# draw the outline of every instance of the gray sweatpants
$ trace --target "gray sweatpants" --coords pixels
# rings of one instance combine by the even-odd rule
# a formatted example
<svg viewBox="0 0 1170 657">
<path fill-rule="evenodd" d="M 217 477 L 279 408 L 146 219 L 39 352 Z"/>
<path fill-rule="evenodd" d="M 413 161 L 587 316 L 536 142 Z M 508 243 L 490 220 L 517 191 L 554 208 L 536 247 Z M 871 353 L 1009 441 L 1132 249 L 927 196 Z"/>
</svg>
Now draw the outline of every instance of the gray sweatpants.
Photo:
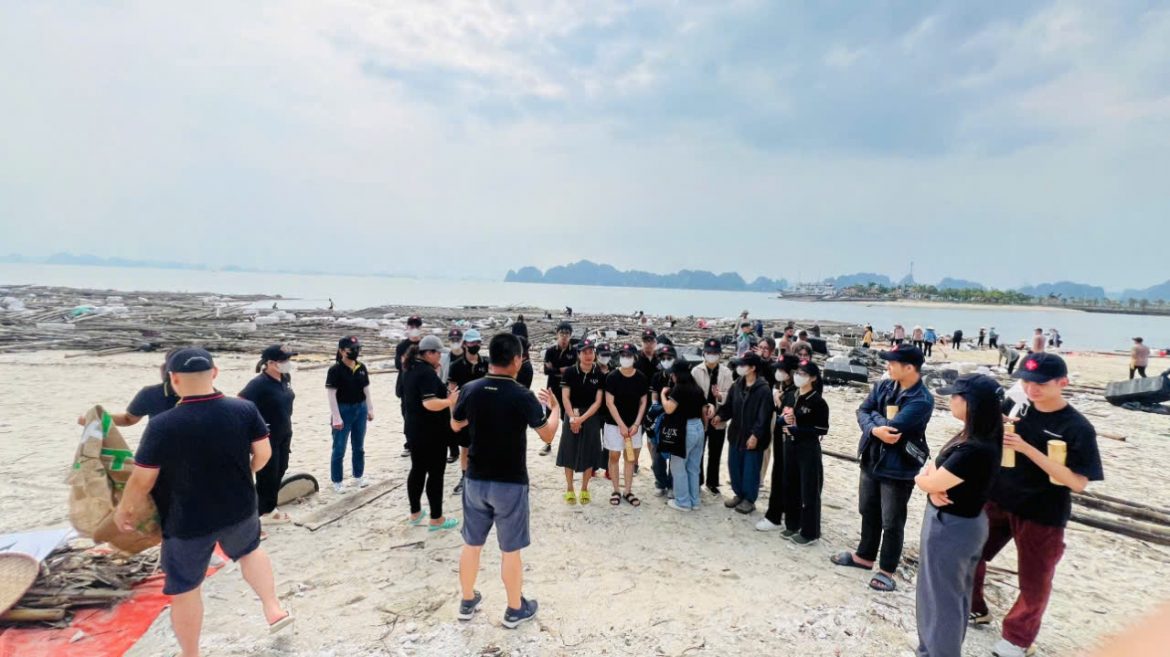
<svg viewBox="0 0 1170 657">
<path fill-rule="evenodd" d="M 919 640 L 918 657 L 960 657 L 968 625 L 974 577 L 988 534 L 988 519 L 982 511 L 978 517 L 967 518 L 941 512 L 928 502 L 922 526 L 920 542 L 920 558 L 916 595 L 916 612 Z"/>
</svg>

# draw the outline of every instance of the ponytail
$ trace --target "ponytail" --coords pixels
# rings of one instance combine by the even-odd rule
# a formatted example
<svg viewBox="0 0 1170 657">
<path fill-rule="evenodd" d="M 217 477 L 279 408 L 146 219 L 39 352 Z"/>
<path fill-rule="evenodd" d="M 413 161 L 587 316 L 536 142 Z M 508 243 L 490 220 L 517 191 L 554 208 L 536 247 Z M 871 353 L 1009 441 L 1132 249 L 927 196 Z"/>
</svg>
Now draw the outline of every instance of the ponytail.
<svg viewBox="0 0 1170 657">
<path fill-rule="evenodd" d="M 412 365 L 420 356 L 420 351 L 418 347 L 418 343 L 412 343 L 402 360 L 403 369 L 404 371 L 409 370 Z"/>
<path fill-rule="evenodd" d="M 258 373 L 262 372 L 268 362 L 262 358 L 257 364 L 255 368 L 255 372 Z"/>
</svg>

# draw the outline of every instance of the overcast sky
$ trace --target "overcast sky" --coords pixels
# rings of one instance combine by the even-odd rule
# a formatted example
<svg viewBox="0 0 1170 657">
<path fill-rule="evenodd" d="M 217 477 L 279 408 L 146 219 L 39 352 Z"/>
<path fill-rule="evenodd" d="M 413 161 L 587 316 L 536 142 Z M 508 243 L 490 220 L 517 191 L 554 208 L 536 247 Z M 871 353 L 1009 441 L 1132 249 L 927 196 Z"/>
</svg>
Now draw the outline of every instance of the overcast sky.
<svg viewBox="0 0 1170 657">
<path fill-rule="evenodd" d="M 661 272 L 687 267 L 805 280 L 861 270 L 902 276 L 912 259 L 921 282 L 952 275 L 1002 287 L 1071 278 L 1112 288 L 1142 287 L 1165 279 L 1170 188 L 1170 10 L 1153 2 L 802 3 L 744 2 L 430 2 L 297 0 L 199 3 L 5 0 L 0 7 L 0 253 L 43 255 L 63 251 L 208 263 L 496 278 L 521 265 L 547 267 L 581 258 Z"/>
</svg>

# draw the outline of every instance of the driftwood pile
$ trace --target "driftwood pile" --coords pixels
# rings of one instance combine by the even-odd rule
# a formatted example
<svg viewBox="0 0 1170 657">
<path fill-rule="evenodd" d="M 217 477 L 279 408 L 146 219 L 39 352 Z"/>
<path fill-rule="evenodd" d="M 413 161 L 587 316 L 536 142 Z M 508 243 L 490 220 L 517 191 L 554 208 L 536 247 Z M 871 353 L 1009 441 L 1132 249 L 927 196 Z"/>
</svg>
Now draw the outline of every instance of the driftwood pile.
<svg viewBox="0 0 1170 657">
<path fill-rule="evenodd" d="M 67 625 L 66 618 L 71 611 L 79 608 L 111 606 L 129 597 L 134 585 L 159 572 L 159 548 L 153 548 L 136 555 L 130 555 L 94 549 L 91 541 L 78 539 L 50 554 L 42 564 L 40 573 L 35 583 L 15 606 L 2 617 L 6 622 L 37 622 Z"/>
</svg>

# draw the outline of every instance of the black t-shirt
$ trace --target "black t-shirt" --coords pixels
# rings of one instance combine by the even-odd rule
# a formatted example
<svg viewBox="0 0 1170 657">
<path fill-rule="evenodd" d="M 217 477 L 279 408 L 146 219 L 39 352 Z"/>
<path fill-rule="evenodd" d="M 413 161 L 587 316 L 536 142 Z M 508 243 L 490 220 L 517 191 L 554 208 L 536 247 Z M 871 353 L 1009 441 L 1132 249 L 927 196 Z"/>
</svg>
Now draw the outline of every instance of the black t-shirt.
<svg viewBox="0 0 1170 657">
<path fill-rule="evenodd" d="M 968 518 L 978 517 L 988 498 L 992 482 L 1000 469 L 1002 446 L 992 443 L 967 440 L 944 450 L 934 461 L 937 468 L 946 470 L 964 481 L 945 492 L 953 503 L 940 508 L 942 512 Z"/>
<path fill-rule="evenodd" d="M 255 404 L 268 426 L 273 441 L 291 438 L 292 433 L 292 416 L 295 394 L 291 387 L 289 377 L 285 374 L 280 381 L 263 372 L 251 379 L 238 396 Z"/>
<path fill-rule="evenodd" d="M 450 416 L 449 410 L 431 411 L 423 407 L 423 402 L 430 399 L 447 399 L 447 388 L 442 382 L 434 368 L 424 361 L 416 360 L 403 375 L 403 384 L 404 432 L 408 443 L 413 448 L 427 446 L 428 443 L 446 448 L 446 442 L 450 432 L 449 422 Z"/>
<path fill-rule="evenodd" d="M 650 379 L 650 390 L 654 393 L 661 395 L 663 389 L 670 386 L 670 373 L 660 369 L 653 374 L 653 375 Z"/>
<path fill-rule="evenodd" d="M 365 388 L 369 386 L 369 375 L 365 364 L 359 362 L 356 367 L 352 369 L 342 362 L 337 362 L 328 371 L 325 386 L 337 390 L 337 400 L 339 404 L 357 404 L 366 401 Z"/>
<path fill-rule="evenodd" d="M 456 384 L 459 388 L 476 379 L 486 376 L 488 369 L 488 359 L 483 353 L 477 354 L 478 361 L 474 363 L 468 360 L 465 352 L 465 355 L 451 362 L 448 377 L 448 381 Z"/>
<path fill-rule="evenodd" d="M 1002 468 L 992 487 L 990 499 L 1006 510 L 1028 520 L 1044 525 L 1062 527 L 1066 526 L 1071 514 L 1071 497 L 1069 488 L 1050 483 L 1048 474 L 1023 455 L 1017 455 L 1015 468 Z M 1044 414 L 1028 404 L 1015 424 L 1016 433 L 1029 444 L 1046 453 L 1048 440 L 1064 440 L 1067 444 L 1066 466 L 1076 473 L 1086 477 L 1091 481 L 1099 481 L 1104 478 L 1094 427 L 1082 414 L 1070 405 L 1059 411 Z"/>
<path fill-rule="evenodd" d="M 702 392 L 697 386 L 686 386 L 676 390 L 672 388 L 671 393 L 671 399 L 679 405 L 671 415 L 688 419 L 701 419 L 704 406 L 706 405 L 706 401 Z"/>
<path fill-rule="evenodd" d="M 472 382 L 463 390 L 453 413 L 454 421 L 468 421 L 469 443 L 467 478 L 472 479 L 527 484 L 526 449 L 527 427 L 538 429 L 545 425 L 544 411 L 534 394 L 509 377 L 490 375 Z"/>
<path fill-rule="evenodd" d="M 407 352 L 412 345 L 416 344 L 421 340 L 412 340 L 408 338 L 399 342 L 396 347 L 395 354 L 395 369 L 401 372 L 402 368 L 402 361 L 405 357 Z"/>
<path fill-rule="evenodd" d="M 600 371 L 600 367 L 595 364 L 589 372 L 583 372 L 579 364 L 570 368 L 566 371 L 561 384 L 562 389 L 569 389 L 570 404 L 572 408 L 579 409 L 582 413 L 596 402 L 597 392 L 604 389 L 605 378 Z"/>
<path fill-rule="evenodd" d="M 647 356 L 644 352 L 639 351 L 635 358 L 634 368 L 643 374 L 648 382 L 652 380 L 655 373 L 660 371 L 657 360 L 653 355 Z"/>
<path fill-rule="evenodd" d="M 635 369 L 631 376 L 626 376 L 619 370 L 612 371 L 606 376 L 604 386 L 605 392 L 614 396 L 614 405 L 624 425 L 628 427 L 633 427 L 643 398 L 648 394 L 649 384 L 645 376 Z M 616 424 L 611 417 L 608 421 L 612 424 Z"/>
<path fill-rule="evenodd" d="M 221 392 L 210 395 L 184 398 L 174 409 L 152 418 L 134 455 L 137 467 L 160 469 L 158 481 L 152 494 L 159 509 L 164 537 L 179 538 L 202 537 L 238 523 L 255 514 L 257 501 L 251 466 L 252 443 L 268 438 L 268 427 L 253 402 L 241 399 L 225 398 Z"/>
<path fill-rule="evenodd" d="M 575 348 L 570 345 L 562 350 L 555 344 L 546 349 L 544 356 L 544 361 L 547 368 L 551 368 L 553 373 L 548 374 L 547 388 L 558 392 L 561 386 L 561 378 L 560 369 L 573 366 L 577 363 L 577 353 Z"/>
<path fill-rule="evenodd" d="M 517 382 L 526 389 L 530 389 L 534 378 L 534 370 L 530 360 L 524 360 L 516 376 Z"/>
<path fill-rule="evenodd" d="M 140 418 L 157 415 L 174 407 L 179 400 L 178 395 L 168 394 L 170 387 L 162 383 L 154 385 L 143 387 L 135 396 L 126 409 L 126 413 Z"/>
</svg>

